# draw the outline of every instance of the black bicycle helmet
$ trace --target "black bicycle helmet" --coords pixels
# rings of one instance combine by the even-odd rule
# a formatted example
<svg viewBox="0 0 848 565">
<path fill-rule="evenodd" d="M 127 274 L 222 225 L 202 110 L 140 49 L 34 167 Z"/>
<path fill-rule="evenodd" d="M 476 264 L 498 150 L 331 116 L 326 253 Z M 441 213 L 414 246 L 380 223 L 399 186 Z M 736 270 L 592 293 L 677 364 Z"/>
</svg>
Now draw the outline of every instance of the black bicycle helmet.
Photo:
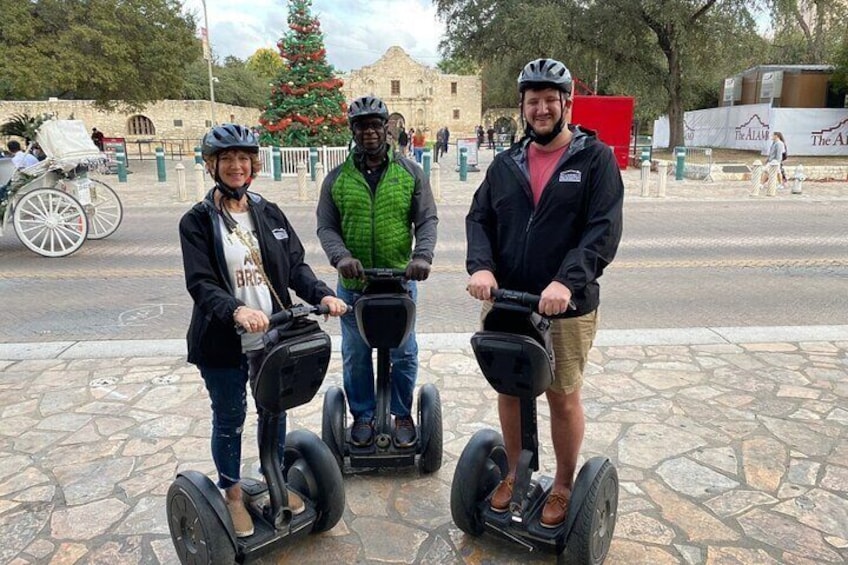
<svg viewBox="0 0 848 565">
<path fill-rule="evenodd" d="M 572 77 L 570 72 L 562 62 L 552 59 L 540 58 L 527 63 L 520 73 L 518 79 L 519 92 L 523 93 L 529 88 L 555 88 L 569 95 L 572 93 Z"/>
<path fill-rule="evenodd" d="M 222 151 L 230 149 L 240 149 L 252 153 L 259 153 L 259 145 L 256 136 L 248 129 L 236 124 L 222 124 L 212 128 L 204 137 L 202 143 L 202 157 L 207 158 L 216 155 Z"/>
<path fill-rule="evenodd" d="M 389 119 L 389 114 L 388 109 L 381 99 L 373 96 L 364 96 L 354 100 L 349 106 L 348 111 L 348 118 L 350 122 L 363 117 L 372 116 L 377 116 L 387 122 Z"/>
</svg>

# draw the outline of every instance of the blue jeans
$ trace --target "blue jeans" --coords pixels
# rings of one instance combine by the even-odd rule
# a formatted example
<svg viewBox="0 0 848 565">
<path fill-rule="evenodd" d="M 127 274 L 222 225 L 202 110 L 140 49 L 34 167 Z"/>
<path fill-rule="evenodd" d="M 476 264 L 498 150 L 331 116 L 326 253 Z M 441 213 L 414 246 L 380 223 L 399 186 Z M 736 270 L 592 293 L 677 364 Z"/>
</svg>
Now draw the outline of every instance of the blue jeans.
<svg viewBox="0 0 848 565">
<path fill-rule="evenodd" d="M 341 319 L 343 371 L 344 387 L 350 409 L 354 419 L 373 419 L 376 408 L 376 400 L 372 349 L 359 334 L 355 314 L 352 308 Z M 407 417 L 411 415 L 412 399 L 418 371 L 418 349 L 413 322 L 413 326 L 406 342 L 399 348 L 391 349 L 391 413 L 396 416 Z M 345 289 L 339 284 L 337 288 L 337 296 L 348 304 L 353 306 L 363 293 Z M 409 281 L 409 293 L 413 300 L 417 300 L 417 287 L 415 281 Z"/>
<path fill-rule="evenodd" d="M 414 148 L 413 150 L 415 161 L 419 163 L 419 164 L 422 163 L 423 159 L 423 148 Z"/>
<path fill-rule="evenodd" d="M 240 482 L 241 453 L 242 449 L 241 442 L 247 407 L 247 399 L 246 386 L 250 375 L 248 357 L 243 355 L 241 365 L 237 368 L 215 368 L 200 366 L 199 369 L 210 397 L 212 410 L 212 424 L 211 451 L 218 475 L 218 487 L 225 489 Z M 284 413 L 279 420 L 278 452 L 282 460 L 284 449 L 286 426 L 286 416 Z M 258 437 L 261 438 L 263 425 L 260 417 L 258 427 Z M 257 411 L 261 416 L 261 411 L 257 405 Z"/>
</svg>

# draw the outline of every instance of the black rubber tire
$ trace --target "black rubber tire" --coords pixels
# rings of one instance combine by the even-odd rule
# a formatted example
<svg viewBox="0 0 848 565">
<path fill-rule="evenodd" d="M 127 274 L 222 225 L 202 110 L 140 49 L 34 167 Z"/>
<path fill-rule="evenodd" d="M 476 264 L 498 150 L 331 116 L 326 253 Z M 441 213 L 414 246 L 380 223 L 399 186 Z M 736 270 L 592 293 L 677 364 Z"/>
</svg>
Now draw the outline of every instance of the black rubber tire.
<svg viewBox="0 0 848 565">
<path fill-rule="evenodd" d="M 173 543 L 181 564 L 204 565 L 232 565 L 235 561 L 235 549 L 225 528 L 206 499 L 192 482 L 184 477 L 177 477 L 168 490 L 166 501 L 167 517 Z"/>
<path fill-rule="evenodd" d="M 605 561 L 612 541 L 617 514 L 619 482 L 616 468 L 607 460 L 593 480 L 568 539 L 566 548 L 558 557 L 558 565 L 600 565 Z"/>
<path fill-rule="evenodd" d="M 304 430 L 297 430 L 287 434 L 284 459 L 284 474 L 287 484 L 314 503 L 318 516 L 312 530 L 313 533 L 325 532 L 335 526 L 341 518 L 345 507 L 345 492 L 341 471 L 329 447 L 314 433 Z"/>
<path fill-rule="evenodd" d="M 345 440 L 345 430 L 346 404 L 343 390 L 336 386 L 330 386 L 324 396 L 322 418 L 322 431 L 321 435 L 323 442 L 327 445 L 334 457 L 340 469 L 342 469 Z"/>
<path fill-rule="evenodd" d="M 432 384 L 427 383 L 421 387 L 418 397 L 418 415 L 419 431 L 422 441 L 421 454 L 419 460 L 419 468 L 422 473 L 429 474 L 439 470 L 442 464 L 443 454 L 443 436 L 441 403 L 438 389 Z"/>
<path fill-rule="evenodd" d="M 502 437 L 499 433 L 491 429 L 481 429 L 474 434 L 464 449 L 456 466 L 451 489 L 451 512 L 454 523 L 465 533 L 475 536 L 481 535 L 484 530 L 484 524 L 479 505 L 497 486 L 508 471 L 507 459 Z"/>
</svg>

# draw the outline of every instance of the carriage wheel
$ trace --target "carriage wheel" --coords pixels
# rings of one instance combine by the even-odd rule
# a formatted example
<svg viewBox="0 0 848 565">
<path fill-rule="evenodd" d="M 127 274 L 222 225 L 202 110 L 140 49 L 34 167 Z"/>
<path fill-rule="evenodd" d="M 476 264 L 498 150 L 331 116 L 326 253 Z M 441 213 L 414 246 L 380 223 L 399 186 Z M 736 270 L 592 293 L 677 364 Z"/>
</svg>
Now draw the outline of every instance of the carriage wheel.
<svg viewBox="0 0 848 565">
<path fill-rule="evenodd" d="M 122 205 L 116 192 L 104 182 L 91 178 L 91 204 L 84 206 L 87 214 L 89 225 L 88 239 L 103 239 L 114 233 L 118 229 L 123 217 Z"/>
<path fill-rule="evenodd" d="M 60 190 L 49 188 L 39 188 L 26 193 L 16 202 L 13 215 L 14 230 L 24 245 L 32 251 L 46 257 L 63 257 L 75 252 L 84 242 L 89 230 L 88 220 L 80 203 L 70 195 Z"/>
</svg>

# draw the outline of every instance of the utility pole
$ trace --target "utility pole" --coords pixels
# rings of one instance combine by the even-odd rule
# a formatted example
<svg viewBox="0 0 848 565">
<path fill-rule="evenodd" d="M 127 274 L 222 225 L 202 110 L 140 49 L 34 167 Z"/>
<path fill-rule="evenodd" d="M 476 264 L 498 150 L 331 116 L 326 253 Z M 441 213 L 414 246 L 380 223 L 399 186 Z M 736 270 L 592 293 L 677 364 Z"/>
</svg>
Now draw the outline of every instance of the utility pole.
<svg viewBox="0 0 848 565">
<path fill-rule="evenodd" d="M 204 20 L 204 27 L 202 36 L 203 56 L 207 62 L 208 75 L 210 99 L 210 106 L 211 122 L 212 126 L 216 125 L 215 101 L 214 88 L 214 78 L 212 72 L 212 64 L 211 45 L 209 35 L 209 28 L 206 3 L 206 0 L 202 0 Z"/>
</svg>

